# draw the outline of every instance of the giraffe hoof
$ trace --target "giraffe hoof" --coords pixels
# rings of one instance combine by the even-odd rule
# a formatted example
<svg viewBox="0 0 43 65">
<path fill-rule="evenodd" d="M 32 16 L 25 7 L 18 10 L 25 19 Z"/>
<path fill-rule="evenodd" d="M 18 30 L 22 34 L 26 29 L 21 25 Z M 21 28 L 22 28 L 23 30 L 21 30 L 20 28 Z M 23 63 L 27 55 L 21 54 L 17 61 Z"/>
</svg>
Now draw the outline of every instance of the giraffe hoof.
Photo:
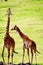
<svg viewBox="0 0 43 65">
<path fill-rule="evenodd" d="M 2 61 L 0 61 L 0 65 L 4 65 Z"/>
<path fill-rule="evenodd" d="M 31 65 L 31 63 L 26 63 L 26 65 Z"/>
<path fill-rule="evenodd" d="M 9 65 L 16 65 L 14 64 L 10 62 L 11 63 L 6 64 Z"/>
<path fill-rule="evenodd" d="M 26 65 L 24 63 L 20 63 L 17 65 Z"/>
<path fill-rule="evenodd" d="M 37 64 L 36 63 L 36 65 L 37 65 Z"/>
</svg>

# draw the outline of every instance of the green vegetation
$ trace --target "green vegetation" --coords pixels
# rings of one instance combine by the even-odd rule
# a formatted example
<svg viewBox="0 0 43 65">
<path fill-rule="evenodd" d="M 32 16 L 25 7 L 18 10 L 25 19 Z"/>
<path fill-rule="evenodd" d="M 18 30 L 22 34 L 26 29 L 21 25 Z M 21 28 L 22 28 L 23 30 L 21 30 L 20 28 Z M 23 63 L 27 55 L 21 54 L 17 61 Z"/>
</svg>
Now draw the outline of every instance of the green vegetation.
<svg viewBox="0 0 43 65">
<path fill-rule="evenodd" d="M 2 52 L 2 46 L 3 42 L 2 44 L 3 41 L 5 29 L 6 28 L 7 18 L 6 13 L 8 12 L 6 12 L 9 7 L 10 7 L 13 15 L 12 16 L 11 15 L 10 30 L 15 24 L 16 25 L 20 28 L 22 32 L 28 36 L 28 37 L 36 42 L 38 51 L 41 53 L 39 54 L 37 54 L 37 63 L 41 65 L 43 62 L 43 0 L 9 0 L 5 2 L 1 2 L 0 0 L 0 60 L 2 60 L 1 54 Z M 14 63 L 18 63 L 22 61 L 22 40 L 18 34 L 19 33 L 15 33 L 15 31 L 11 31 L 11 30 L 10 31 L 11 38 L 12 36 L 15 40 L 16 44 L 15 50 L 19 52 L 19 54 L 14 54 Z M 25 63 L 28 62 L 28 57 L 26 52 L 25 55 L 24 61 Z M 6 48 L 4 54 L 5 58 L 5 59 L 7 63 L 7 51 L 6 50 L 7 50 Z M 34 58 L 33 63 L 36 63 L 34 61 L 36 60 Z"/>
</svg>

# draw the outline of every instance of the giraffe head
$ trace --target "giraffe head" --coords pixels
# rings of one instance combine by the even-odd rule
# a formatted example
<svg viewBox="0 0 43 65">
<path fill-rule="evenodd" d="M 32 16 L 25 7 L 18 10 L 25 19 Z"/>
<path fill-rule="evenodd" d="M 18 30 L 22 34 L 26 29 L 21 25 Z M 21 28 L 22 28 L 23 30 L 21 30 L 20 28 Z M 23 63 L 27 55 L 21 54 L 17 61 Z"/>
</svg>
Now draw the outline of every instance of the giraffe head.
<svg viewBox="0 0 43 65">
<path fill-rule="evenodd" d="M 12 9 L 8 8 L 7 13 L 8 16 L 12 15 L 11 10 Z"/>
<path fill-rule="evenodd" d="M 18 30 L 18 28 L 16 24 L 11 30 Z"/>
<path fill-rule="evenodd" d="M 16 32 L 20 31 L 20 30 L 17 26 L 16 24 L 11 30 L 16 30 Z"/>
</svg>

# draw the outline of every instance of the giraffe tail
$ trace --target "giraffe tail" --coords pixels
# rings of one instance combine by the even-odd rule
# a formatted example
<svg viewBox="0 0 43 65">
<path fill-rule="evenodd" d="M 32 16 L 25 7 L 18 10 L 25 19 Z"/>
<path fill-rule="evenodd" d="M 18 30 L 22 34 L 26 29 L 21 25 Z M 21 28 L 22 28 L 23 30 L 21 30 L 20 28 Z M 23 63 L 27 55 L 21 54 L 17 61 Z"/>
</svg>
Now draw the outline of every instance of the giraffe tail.
<svg viewBox="0 0 43 65">
<path fill-rule="evenodd" d="M 15 51 L 14 51 L 13 52 L 17 54 L 19 53 Z"/>
<path fill-rule="evenodd" d="M 41 53 L 37 50 L 35 51 L 39 54 Z"/>
</svg>

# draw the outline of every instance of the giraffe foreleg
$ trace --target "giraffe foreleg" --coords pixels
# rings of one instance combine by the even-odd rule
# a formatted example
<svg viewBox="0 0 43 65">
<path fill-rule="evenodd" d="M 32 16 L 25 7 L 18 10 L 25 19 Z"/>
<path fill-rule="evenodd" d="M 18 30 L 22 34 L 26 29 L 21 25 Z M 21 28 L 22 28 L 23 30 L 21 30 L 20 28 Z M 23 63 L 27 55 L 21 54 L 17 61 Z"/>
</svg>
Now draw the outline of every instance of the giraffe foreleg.
<svg viewBox="0 0 43 65">
<path fill-rule="evenodd" d="M 24 60 L 25 48 L 23 46 L 23 53 L 22 58 L 22 62 L 23 64 Z"/>
<path fill-rule="evenodd" d="M 27 53 L 29 62 L 30 63 L 29 53 L 29 49 L 27 49 Z"/>
<path fill-rule="evenodd" d="M 5 63 L 4 56 L 4 52 L 5 46 L 3 44 L 2 52 L 2 56 L 4 64 Z"/>
<path fill-rule="evenodd" d="M 12 51 L 11 58 L 12 64 L 13 62 L 13 57 L 14 47 L 12 47 Z"/>
</svg>

